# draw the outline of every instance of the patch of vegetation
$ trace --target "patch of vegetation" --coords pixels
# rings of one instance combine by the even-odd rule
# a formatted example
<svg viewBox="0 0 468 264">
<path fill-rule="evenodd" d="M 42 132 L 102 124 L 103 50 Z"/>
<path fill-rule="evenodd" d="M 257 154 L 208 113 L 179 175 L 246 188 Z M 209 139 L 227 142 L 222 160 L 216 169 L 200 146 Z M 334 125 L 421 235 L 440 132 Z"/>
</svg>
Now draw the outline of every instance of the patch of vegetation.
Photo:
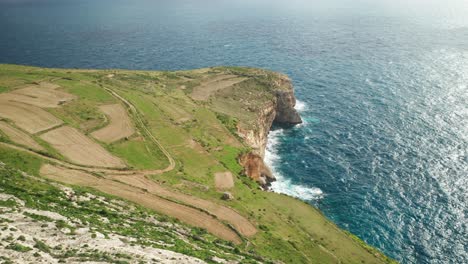
<svg viewBox="0 0 468 264">
<path fill-rule="evenodd" d="M 42 161 L 40 158 L 30 155 L 26 154 L 25 152 L 14 150 L 8 147 L 0 146 L 0 161 L 12 167 L 17 168 L 25 172 L 30 174 L 37 175 L 39 171 Z"/>
<path fill-rule="evenodd" d="M 48 253 L 52 252 L 51 251 L 49 246 L 43 242 L 37 239 L 34 239 L 35 243 L 34 248 L 36 248 L 43 252 Z"/>
<path fill-rule="evenodd" d="M 237 137 L 237 128 L 238 120 L 225 114 L 220 113 L 216 113 L 217 118 L 221 121 L 221 122 L 231 133 L 233 135 Z"/>
<path fill-rule="evenodd" d="M 38 221 L 50 222 L 54 222 L 52 221 L 54 220 L 46 216 L 40 215 L 35 214 L 27 212 L 24 212 L 23 214 L 29 217 Z"/>
<path fill-rule="evenodd" d="M 66 123 L 81 130 L 86 133 L 90 132 L 105 126 L 107 124 L 105 116 L 104 116 L 93 102 L 85 100 L 77 100 L 66 104 L 61 107 L 57 108 L 49 109 L 53 114 L 58 117 Z"/>
<path fill-rule="evenodd" d="M 20 252 L 27 252 L 33 249 L 27 246 L 22 245 L 18 243 L 12 243 L 8 245 L 4 248 L 14 250 Z"/>
<path fill-rule="evenodd" d="M 110 145 L 106 148 L 113 154 L 126 160 L 129 165 L 136 169 L 153 169 L 164 168 L 164 166 L 167 166 L 167 158 L 161 152 L 154 148 L 150 148 L 146 142 L 142 140 L 135 139 L 131 140 L 124 140 Z"/>
<path fill-rule="evenodd" d="M 97 81 L 93 82 L 89 81 L 75 80 L 76 79 L 69 80 L 64 79 L 54 82 L 61 86 L 67 91 L 75 95 L 79 96 L 79 98 L 83 100 L 88 101 L 99 103 L 112 103 L 116 101 L 107 91 L 101 88 L 97 83 Z"/>
<path fill-rule="evenodd" d="M 5 207 L 12 208 L 17 206 L 17 202 L 13 199 L 9 198 L 11 199 L 4 200 L 0 200 L 0 207 Z"/>
<path fill-rule="evenodd" d="M 216 156 L 223 165 L 232 172 L 236 174 L 240 174 L 243 169 L 241 165 L 239 164 L 238 159 L 238 157 L 246 150 L 242 149 L 236 148 L 229 145 L 225 145 L 221 148 L 223 149 L 217 153 L 216 152 Z"/>
</svg>

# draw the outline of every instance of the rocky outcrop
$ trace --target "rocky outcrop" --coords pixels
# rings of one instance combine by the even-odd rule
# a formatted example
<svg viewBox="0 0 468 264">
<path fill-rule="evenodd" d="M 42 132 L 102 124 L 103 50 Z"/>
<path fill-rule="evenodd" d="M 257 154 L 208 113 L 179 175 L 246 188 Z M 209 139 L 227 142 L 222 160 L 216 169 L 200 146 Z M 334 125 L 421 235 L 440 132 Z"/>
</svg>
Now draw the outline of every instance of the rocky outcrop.
<svg viewBox="0 0 468 264">
<path fill-rule="evenodd" d="M 264 106 L 258 114 L 258 121 L 254 130 L 245 130 L 238 126 L 238 134 L 244 139 L 245 143 L 252 147 L 252 152 L 242 155 L 239 159 L 240 164 L 244 167 L 244 173 L 251 178 L 257 181 L 264 189 L 268 189 L 272 181 L 275 181 L 275 177 L 272 175 L 271 171 L 265 163 L 263 159 L 265 152 L 269 132 L 274 123 L 281 125 L 291 126 L 302 123 L 302 119 L 295 108 L 296 101 L 292 84 L 289 78 L 284 75 L 279 75 L 272 85 L 275 96 L 273 100 Z"/>
<path fill-rule="evenodd" d="M 257 154 L 251 152 L 241 155 L 239 159 L 239 163 L 244 167 L 244 174 L 248 176 L 252 179 L 258 182 L 264 189 L 268 189 L 271 183 L 276 180 L 271 171 L 268 167 L 264 162 L 262 157 Z"/>
<path fill-rule="evenodd" d="M 294 107 L 295 107 L 296 103 L 296 99 L 294 95 L 294 91 L 291 80 L 287 76 L 282 74 L 278 74 L 278 77 L 273 83 L 276 89 L 275 91 L 276 95 L 276 107 L 275 111 L 276 113 L 275 117 L 274 122 L 280 124 L 293 125 L 302 123 L 302 119 Z"/>
<path fill-rule="evenodd" d="M 279 124 L 293 125 L 302 123 L 302 120 L 298 113 L 294 107 L 296 103 L 296 99 L 292 90 L 286 91 L 276 91 L 276 98 L 277 99 L 276 106 L 276 113 L 274 121 Z"/>
</svg>

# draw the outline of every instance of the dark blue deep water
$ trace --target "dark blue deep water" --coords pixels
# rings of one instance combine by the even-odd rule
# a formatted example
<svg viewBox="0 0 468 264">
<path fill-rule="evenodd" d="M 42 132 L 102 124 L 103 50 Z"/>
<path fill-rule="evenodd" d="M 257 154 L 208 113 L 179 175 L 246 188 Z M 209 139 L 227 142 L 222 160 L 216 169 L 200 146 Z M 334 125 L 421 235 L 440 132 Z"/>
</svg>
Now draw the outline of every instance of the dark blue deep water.
<svg viewBox="0 0 468 264">
<path fill-rule="evenodd" d="M 304 124 L 289 130 L 277 129 L 271 133 L 267 157 L 280 179 L 274 186 L 275 190 L 297 196 L 320 208 L 332 220 L 403 263 L 468 263 L 467 199 L 468 200 L 468 3 L 464 0 L 269 0 L 42 0 L 0 0 L 0 62 L 51 67 L 153 69 L 175 70 L 220 65 L 240 65 L 262 67 L 287 73 L 293 78 Z"/>
</svg>

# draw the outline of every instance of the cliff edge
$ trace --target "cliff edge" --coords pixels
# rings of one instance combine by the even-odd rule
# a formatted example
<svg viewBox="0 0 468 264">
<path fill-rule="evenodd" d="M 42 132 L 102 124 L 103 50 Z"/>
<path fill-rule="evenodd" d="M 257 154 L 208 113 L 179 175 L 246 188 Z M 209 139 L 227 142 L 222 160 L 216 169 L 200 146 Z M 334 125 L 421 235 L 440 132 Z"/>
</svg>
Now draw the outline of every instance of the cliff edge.
<svg viewBox="0 0 468 264">
<path fill-rule="evenodd" d="M 263 189 L 268 189 L 270 183 L 276 180 L 273 174 L 264 161 L 264 156 L 269 132 L 273 124 L 285 126 L 291 126 L 302 123 L 302 119 L 295 108 L 296 100 L 294 93 L 294 89 L 291 80 L 285 74 L 275 73 L 271 77 L 271 81 L 267 84 L 272 95 L 269 101 L 265 102 L 261 108 L 257 113 L 256 124 L 250 129 L 243 129 L 242 124 L 238 124 L 237 131 L 238 135 L 244 139 L 245 143 L 253 149 L 249 152 L 244 154 L 239 157 L 239 162 L 244 168 L 244 174 L 248 176 L 259 183 Z"/>
</svg>

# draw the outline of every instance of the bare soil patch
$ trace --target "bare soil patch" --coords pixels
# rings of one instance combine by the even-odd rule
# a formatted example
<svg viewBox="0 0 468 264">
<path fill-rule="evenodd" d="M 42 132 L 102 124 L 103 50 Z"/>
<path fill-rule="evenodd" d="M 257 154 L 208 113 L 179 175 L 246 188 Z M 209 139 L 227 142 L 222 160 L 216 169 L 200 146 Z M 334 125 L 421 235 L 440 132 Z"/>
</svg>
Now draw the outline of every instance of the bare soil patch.
<svg viewBox="0 0 468 264">
<path fill-rule="evenodd" d="M 229 223 L 241 234 L 245 236 L 253 236 L 257 231 L 254 225 L 244 217 L 234 210 L 228 207 L 220 205 L 216 203 L 172 190 L 167 189 L 165 188 L 141 174 L 137 174 L 135 175 L 113 175 L 112 178 L 132 186 L 145 189 L 150 193 L 156 194 L 156 195 L 179 201 L 183 203 L 203 210 L 215 216 L 219 219 Z"/>
<path fill-rule="evenodd" d="M 56 89 L 60 87 L 54 84 L 45 82 L 42 82 L 38 85 L 33 85 L 23 88 L 17 89 L 5 94 L 0 95 L 0 100 L 6 100 L 15 102 L 19 102 L 43 108 L 51 108 L 58 107 L 63 104 L 67 102 L 76 98 L 76 96 Z"/>
<path fill-rule="evenodd" d="M 112 155 L 100 145 L 90 139 L 74 128 L 68 126 L 64 126 L 50 131 L 42 135 L 41 138 L 50 144 L 62 154 L 70 160 L 75 163 L 88 166 L 107 167 L 116 167 L 121 168 L 125 167 L 124 161 Z"/>
<path fill-rule="evenodd" d="M 35 141 L 31 136 L 16 128 L 3 121 L 0 121 L 0 130 L 4 132 L 12 141 L 18 144 L 23 145 L 31 149 L 38 151 L 44 150 L 44 148 Z"/>
<path fill-rule="evenodd" d="M 194 88 L 192 92 L 191 97 L 195 100 L 203 101 L 208 100 L 209 97 L 217 91 L 230 87 L 247 79 L 247 78 L 240 77 L 233 75 L 220 75 L 213 78 L 207 80 L 203 82 L 198 86 Z"/>
<path fill-rule="evenodd" d="M 99 107 L 101 111 L 105 113 L 108 117 L 110 119 L 110 123 L 105 127 L 94 132 L 91 135 L 95 138 L 103 142 L 111 143 L 132 135 L 135 131 L 131 121 L 124 107 L 120 104 L 113 104 L 111 105 L 104 105 Z"/>
<path fill-rule="evenodd" d="M 227 172 L 219 172 L 215 173 L 214 177 L 215 179 L 215 187 L 219 190 L 226 190 L 230 189 L 234 187 L 234 183 L 233 176 L 231 172 L 225 171 Z"/>
<path fill-rule="evenodd" d="M 62 121 L 46 111 L 38 107 L 32 105 L 28 105 L 21 103 L 4 100 L 0 98 L 0 117 L 6 118 L 11 120 L 19 127 L 29 133 L 34 134 L 45 130 L 50 129 L 63 123 Z"/>
<path fill-rule="evenodd" d="M 75 184 L 83 186 L 92 187 L 106 193 L 118 196 L 167 215 L 178 219 L 181 221 L 194 226 L 204 228 L 209 232 L 221 238 L 238 243 L 242 243 L 239 237 L 235 232 L 215 218 L 199 210 L 183 205 L 164 199 L 150 193 L 143 188 L 132 186 L 109 179 L 101 178 L 82 172 L 49 165 L 44 165 L 41 169 L 40 173 L 46 177 L 61 182 L 69 184 Z"/>
</svg>

